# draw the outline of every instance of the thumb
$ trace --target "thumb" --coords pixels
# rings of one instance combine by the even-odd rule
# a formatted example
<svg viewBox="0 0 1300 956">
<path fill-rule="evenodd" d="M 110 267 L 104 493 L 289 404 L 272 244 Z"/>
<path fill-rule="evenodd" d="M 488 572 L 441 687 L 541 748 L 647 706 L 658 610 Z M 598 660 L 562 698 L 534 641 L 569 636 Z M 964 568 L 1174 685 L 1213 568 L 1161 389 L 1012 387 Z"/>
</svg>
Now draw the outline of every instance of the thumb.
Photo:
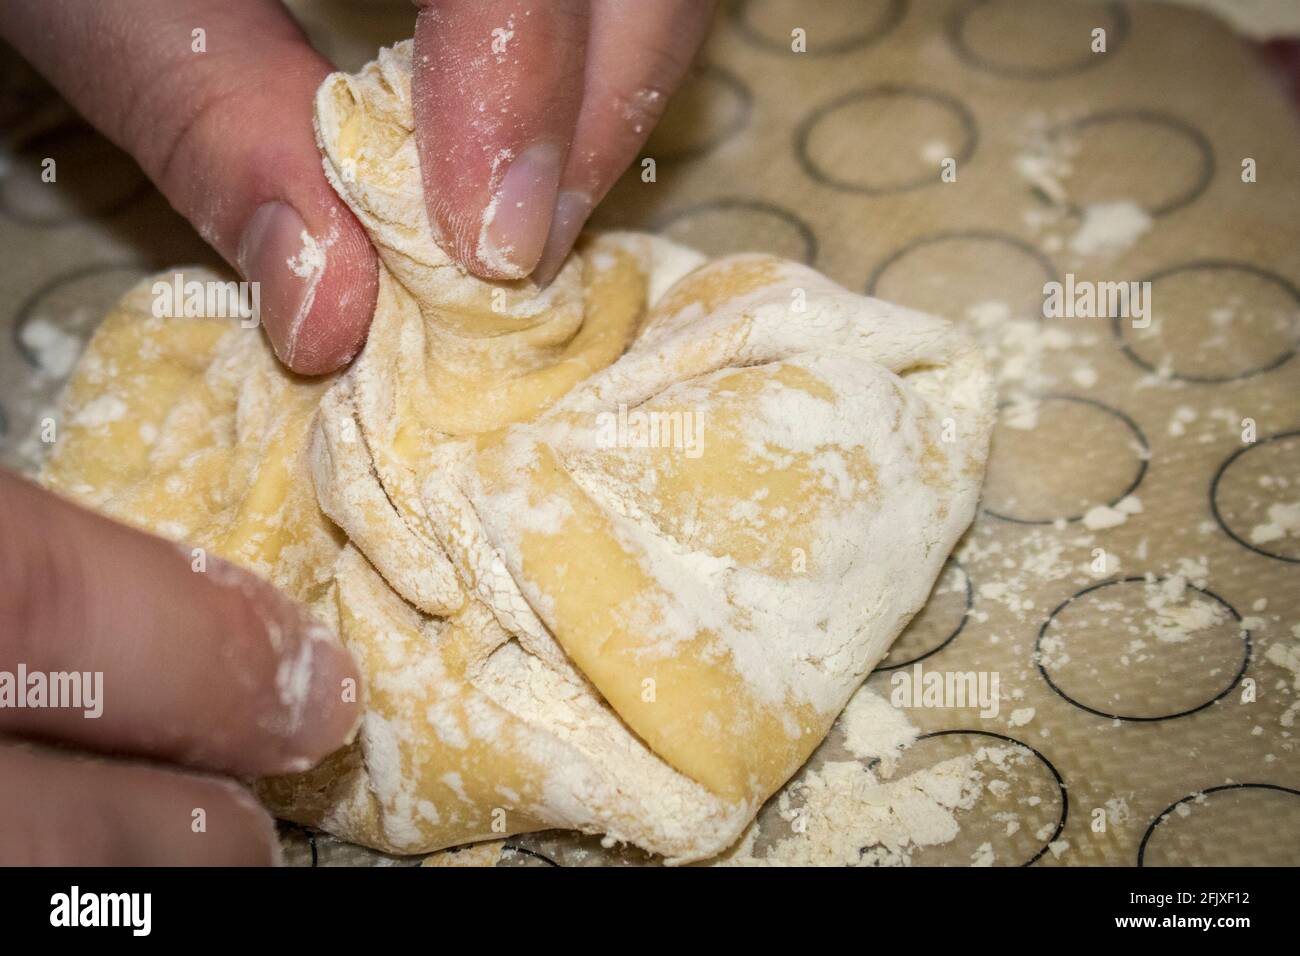
<svg viewBox="0 0 1300 956">
<path fill-rule="evenodd" d="M 377 259 L 364 230 L 325 180 L 311 119 L 314 92 L 331 68 L 310 46 L 283 8 L 273 0 L 120 0 L 91 5 L 78 0 L 0 0 L 0 29 L 99 130 L 132 155 L 171 203 L 231 265 L 260 286 L 261 318 L 277 355 L 295 371 L 316 375 L 344 365 L 363 344 L 377 293 Z"/>
<path fill-rule="evenodd" d="M 582 95 L 590 0 L 551 0 L 545 4 L 520 0 L 414 0 L 420 9 L 415 28 L 412 98 L 416 138 L 429 217 L 446 251 L 469 271 L 483 278 L 519 279 L 534 271 L 552 224 L 560 179 L 574 134 Z"/>
</svg>

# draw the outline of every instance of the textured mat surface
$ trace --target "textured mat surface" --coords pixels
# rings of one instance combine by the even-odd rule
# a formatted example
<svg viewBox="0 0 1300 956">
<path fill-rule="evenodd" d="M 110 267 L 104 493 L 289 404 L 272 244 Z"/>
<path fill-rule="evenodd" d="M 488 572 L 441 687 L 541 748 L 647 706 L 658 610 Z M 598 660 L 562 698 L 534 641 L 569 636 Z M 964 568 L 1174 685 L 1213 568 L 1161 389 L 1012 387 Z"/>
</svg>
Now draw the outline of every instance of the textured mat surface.
<svg viewBox="0 0 1300 956">
<path fill-rule="evenodd" d="M 948 316 L 978 334 L 1000 370 L 1007 407 L 997 433 L 983 510 L 934 594 L 867 687 L 888 697 L 896 674 L 997 674 L 1001 696 L 996 717 L 972 707 L 908 707 L 908 716 L 925 735 L 902 756 L 895 777 L 983 746 L 1015 743 L 1022 758 L 960 820 L 957 838 L 912 853 L 913 864 L 968 864 L 978 856 L 1003 865 L 1300 863 L 1300 439 L 1300 124 L 1245 44 L 1209 17 L 1164 5 L 1019 3 L 1002 0 L 751 0 L 724 4 L 701 62 L 644 154 L 656 161 L 652 183 L 633 170 L 598 213 L 598 225 L 655 229 L 712 253 L 760 248 L 811 263 L 848 287 Z M 0 274 L 9 333 L 0 343 L 0 459 L 27 468 L 41 449 L 34 434 L 83 340 L 115 297 L 148 271 L 212 256 L 125 159 L 82 125 L 11 55 L 0 61 L 0 114 L 7 136 L 0 190 Z M 295 3 L 318 45 L 347 69 L 412 29 L 408 4 Z M 1150 325 L 1128 316 L 1043 318 L 1045 282 L 1150 282 Z M 643 861 L 569 834 L 518 837 L 500 858 L 528 865 Z M 292 830 L 285 837 L 294 863 L 376 862 L 376 855 Z M 43 156 L 59 157 L 58 188 L 36 185 Z M 809 765 L 845 759 L 838 730 Z M 766 811 L 761 826 L 772 837 L 789 823 Z M 1093 29 L 1106 30 L 1106 53 L 1091 52 Z M 794 29 L 806 31 L 807 52 L 791 52 Z"/>
</svg>

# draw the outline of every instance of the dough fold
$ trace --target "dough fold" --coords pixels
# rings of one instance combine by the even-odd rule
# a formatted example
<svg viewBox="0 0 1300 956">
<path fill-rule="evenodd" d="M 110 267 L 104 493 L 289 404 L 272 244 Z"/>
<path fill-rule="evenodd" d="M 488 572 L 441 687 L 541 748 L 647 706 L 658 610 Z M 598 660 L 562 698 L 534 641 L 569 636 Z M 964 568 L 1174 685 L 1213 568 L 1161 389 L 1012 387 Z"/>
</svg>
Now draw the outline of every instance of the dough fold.
<svg viewBox="0 0 1300 956">
<path fill-rule="evenodd" d="M 316 99 L 317 134 L 330 181 L 366 227 L 380 254 L 379 298 L 368 344 L 346 373 L 307 381 L 282 370 L 259 332 L 222 319 L 152 318 L 148 281 L 126 296 L 97 332 L 66 394 L 62 436 L 42 477 L 48 485 L 119 518 L 224 556 L 261 574 L 309 605 L 340 634 L 363 670 L 366 712 L 358 740 L 308 773 L 261 782 L 260 794 L 278 814 L 390 852 L 413 853 L 540 828 L 569 827 L 636 844 L 679 863 L 722 852 L 824 737 L 841 708 L 920 606 L 976 506 L 992 421 L 992 388 L 977 348 L 945 321 L 850 293 L 804 266 L 757 254 L 706 260 L 658 237 L 620 232 L 585 238 L 550 287 L 480 281 L 461 272 L 439 248 L 424 211 L 410 110 L 410 41 L 385 51 L 359 74 L 329 76 Z"/>
</svg>

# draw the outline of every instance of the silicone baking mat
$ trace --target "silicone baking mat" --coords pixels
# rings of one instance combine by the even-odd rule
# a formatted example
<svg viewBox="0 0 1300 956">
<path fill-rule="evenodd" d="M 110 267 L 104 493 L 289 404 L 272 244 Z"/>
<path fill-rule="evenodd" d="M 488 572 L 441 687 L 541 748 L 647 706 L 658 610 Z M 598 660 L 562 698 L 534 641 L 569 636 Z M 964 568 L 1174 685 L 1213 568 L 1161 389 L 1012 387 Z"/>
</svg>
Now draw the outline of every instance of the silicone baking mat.
<svg viewBox="0 0 1300 956">
<path fill-rule="evenodd" d="M 1244 41 L 1206 15 L 1162 5 L 964 0 L 744 0 L 724 4 L 700 61 L 643 154 L 655 160 L 653 182 L 636 166 L 597 212 L 597 226 L 653 229 L 714 254 L 757 248 L 810 263 L 847 287 L 948 316 L 981 338 L 1000 373 L 1006 407 L 996 433 L 982 509 L 931 598 L 866 686 L 884 697 L 917 672 L 998 676 L 998 715 L 970 707 L 907 707 L 921 737 L 902 754 L 892 778 L 992 744 L 1019 756 L 959 819 L 955 838 L 909 852 L 911 864 L 1080 865 L 1300 863 L 1300 426 L 1300 125 Z M 0 56 L 0 127 L 6 130 L 0 182 L 0 277 L 9 332 L 0 343 L 0 459 L 29 470 L 42 450 L 36 432 L 84 340 L 115 297 L 147 272 L 213 256 L 126 160 L 82 124 L 15 56 Z M 292 4 L 320 49 L 351 70 L 413 28 L 408 3 L 300 2 Z M 551 865 L 654 862 L 635 850 L 601 848 L 599 839 L 552 832 L 438 857 L 438 861 Z M 1150 282 L 1148 324 L 1129 316 L 1044 318 L 1044 283 Z M 300 864 L 403 863 L 302 830 L 285 828 L 287 859 Z M 789 834 L 790 822 L 772 808 L 761 814 L 759 845 Z M 847 759 L 839 727 L 808 764 Z M 40 159 L 58 157 L 58 186 L 39 185 Z"/>
</svg>

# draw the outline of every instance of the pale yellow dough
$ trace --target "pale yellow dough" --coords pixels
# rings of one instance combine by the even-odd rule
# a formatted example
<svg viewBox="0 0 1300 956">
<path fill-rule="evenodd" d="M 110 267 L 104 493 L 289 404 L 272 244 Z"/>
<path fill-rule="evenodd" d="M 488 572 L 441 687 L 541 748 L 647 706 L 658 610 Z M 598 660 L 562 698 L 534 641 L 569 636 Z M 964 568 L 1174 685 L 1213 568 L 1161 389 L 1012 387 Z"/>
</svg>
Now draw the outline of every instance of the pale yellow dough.
<svg viewBox="0 0 1300 956">
<path fill-rule="evenodd" d="M 261 795 L 278 814 L 390 852 L 415 853 L 545 827 L 575 828 L 634 843 L 678 862 L 721 852 L 821 740 L 845 702 L 919 607 L 976 506 L 991 423 L 991 388 L 976 347 L 944 321 L 851 294 L 803 266 L 760 255 L 712 261 L 651 236 L 616 234 L 587 239 L 549 288 L 483 282 L 462 274 L 437 247 L 424 212 L 409 100 L 410 43 L 402 43 L 355 76 L 333 74 L 317 94 L 317 131 L 330 180 L 371 234 L 381 257 L 379 302 L 366 348 L 347 372 L 320 381 L 292 377 L 278 365 L 260 333 L 227 320 L 151 318 L 148 282 L 128 295 L 101 326 L 67 391 L 62 438 L 43 476 L 50 486 L 119 518 L 222 555 L 263 575 L 316 610 L 357 657 L 365 682 L 366 715 L 358 740 L 310 772 L 261 784 Z M 622 408 L 700 423 L 698 452 L 601 439 Z"/>
</svg>

